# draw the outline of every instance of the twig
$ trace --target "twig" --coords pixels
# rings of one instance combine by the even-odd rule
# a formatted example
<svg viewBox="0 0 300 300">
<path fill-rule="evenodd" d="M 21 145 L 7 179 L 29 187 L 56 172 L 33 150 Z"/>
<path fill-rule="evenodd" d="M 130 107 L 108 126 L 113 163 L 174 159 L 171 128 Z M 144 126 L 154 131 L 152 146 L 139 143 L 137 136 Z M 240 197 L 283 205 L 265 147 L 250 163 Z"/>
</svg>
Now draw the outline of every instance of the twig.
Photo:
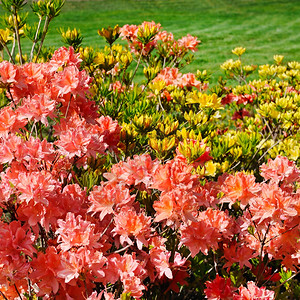
<svg viewBox="0 0 300 300">
<path fill-rule="evenodd" d="M 253 223 L 257 233 L 259 240 L 260 243 L 261 241 L 261 237 L 259 231 L 258 231 L 256 223 L 252 220 L 252 223 Z M 253 218 L 253 216 L 249 208 L 249 207 L 248 205 L 248 209 L 251 219 Z"/>
<path fill-rule="evenodd" d="M 20 299 L 22 300 L 22 298 L 20 294 L 16 285 L 15 283 L 14 285 L 15 289 Z"/>
<path fill-rule="evenodd" d="M 17 14 L 17 10 L 15 6 L 14 7 L 14 22 L 16 37 L 17 42 L 18 46 L 19 53 L 20 59 L 20 64 L 22 65 L 23 63 L 22 50 L 21 48 L 20 37 L 18 25 Z"/>
<path fill-rule="evenodd" d="M 15 108 L 16 108 L 16 104 L 15 103 L 12 95 L 10 89 L 9 85 L 7 88 L 7 90 L 10 96 L 11 100 L 13 103 Z"/>
<path fill-rule="evenodd" d="M 29 298 L 30 300 L 32 296 L 31 291 L 31 283 L 29 278 L 27 278 L 28 286 L 28 292 Z"/>
<path fill-rule="evenodd" d="M 267 284 L 271 279 L 271 277 L 272 279 L 278 270 L 277 268 L 272 275 L 264 282 L 262 286 L 266 286 L 266 282 Z"/>
<path fill-rule="evenodd" d="M 88 291 L 86 281 L 85 279 L 83 280 L 85 289 L 86 296 L 88 299 Z"/>
<path fill-rule="evenodd" d="M 127 249 L 131 246 L 129 243 L 128 245 L 116 251 L 114 251 L 114 254 L 122 252 Z"/>
<path fill-rule="evenodd" d="M 262 149 L 263 145 L 267 142 L 272 133 L 271 132 L 265 140 L 260 146 L 254 154 L 251 159 L 247 166 L 244 168 L 247 170 L 251 163 L 254 159 L 258 152 Z"/>
<path fill-rule="evenodd" d="M 265 152 L 258 160 L 259 163 L 267 153 L 274 147 L 282 141 L 280 140 L 277 141 L 277 142 L 267 149 L 267 151 L 265 151 Z"/>
<path fill-rule="evenodd" d="M 15 62 L 8 48 L 4 42 L 3 43 L 1 39 L 0 38 L 0 42 L 3 48 L 4 48 L 8 55 L 12 63 L 15 64 Z"/>
<path fill-rule="evenodd" d="M 42 130 L 42 124 L 40 120 L 37 124 L 38 124 L 40 137 L 41 143 L 43 139 Z"/>
<path fill-rule="evenodd" d="M 38 221 L 38 225 L 41 236 L 42 247 L 45 248 L 47 247 L 47 234 L 45 230 L 39 222 Z"/>
<path fill-rule="evenodd" d="M 299 271 L 289 278 L 287 279 L 278 286 L 277 289 L 279 290 L 280 287 L 293 278 L 299 274 L 300 274 L 300 269 Z M 278 298 L 277 297 L 277 295 L 275 295 L 274 299 Z"/>
<path fill-rule="evenodd" d="M 49 16 L 46 16 L 44 26 L 42 35 L 41 40 L 38 51 L 36 57 L 35 62 L 37 62 L 39 55 L 41 51 L 42 47 L 44 41 L 48 30 L 48 25 L 49 27 L 50 20 Z"/>
<path fill-rule="evenodd" d="M 264 243 L 266 244 L 280 236 L 290 231 L 299 226 L 297 223 L 296 225 L 295 225 L 291 228 L 285 231 L 284 232 L 277 235 L 271 238 L 267 241 Z"/>
<path fill-rule="evenodd" d="M 29 138 L 31 137 L 35 126 L 36 126 L 36 121 L 34 121 L 34 125 L 33 123 L 30 133 Z"/>
<path fill-rule="evenodd" d="M 8 299 L 1 290 L 0 292 L 1 294 L 5 300 L 9 300 Z"/>
<path fill-rule="evenodd" d="M 112 217 L 109 223 L 102 233 L 99 238 L 100 241 L 101 239 L 104 235 L 108 229 L 110 225 L 111 225 L 113 221 L 113 217 Z"/>
<path fill-rule="evenodd" d="M 159 106 L 161 107 L 162 111 L 166 111 L 165 110 L 163 106 L 161 101 L 161 97 L 159 95 L 158 98 Z"/>
<path fill-rule="evenodd" d="M 39 22 L 37 28 L 34 40 L 30 54 L 30 59 L 29 61 L 31 62 L 33 58 L 33 55 L 34 49 L 36 45 L 39 32 L 41 23 L 42 22 L 42 18 L 40 15 L 39 20 Z"/>
<path fill-rule="evenodd" d="M 17 34 L 13 33 L 13 42 L 12 47 L 11 54 L 12 58 L 15 54 L 15 50 L 16 40 L 16 35 Z"/>
<path fill-rule="evenodd" d="M 68 113 L 71 101 L 73 94 L 71 94 L 68 104 L 65 116 L 66 119 L 68 114 Z"/>
<path fill-rule="evenodd" d="M 130 84 L 131 84 L 135 75 L 140 64 L 141 58 L 142 58 L 142 54 L 144 49 L 144 44 L 143 47 L 142 47 L 140 55 L 138 60 L 137 63 L 136 67 L 132 76 L 130 80 Z"/>
</svg>

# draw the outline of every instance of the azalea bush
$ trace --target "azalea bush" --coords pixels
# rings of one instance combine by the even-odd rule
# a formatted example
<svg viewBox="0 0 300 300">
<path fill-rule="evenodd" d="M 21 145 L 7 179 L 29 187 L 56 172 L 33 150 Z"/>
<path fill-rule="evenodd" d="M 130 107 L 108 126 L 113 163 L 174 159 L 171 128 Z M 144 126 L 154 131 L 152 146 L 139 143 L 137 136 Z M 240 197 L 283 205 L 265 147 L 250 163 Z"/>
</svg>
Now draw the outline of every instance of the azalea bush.
<svg viewBox="0 0 300 300">
<path fill-rule="evenodd" d="M 32 2 L 40 21 L 35 28 L 32 50 L 26 58 L 21 46 L 22 29 L 29 30 L 20 13 L 24 1 L 6 0 L 4 4 L 14 25 L 0 31 L 0 42 L 7 58 L 0 62 L 1 109 L 0 114 L 0 234 L 0 299 L 275 299 L 300 298 L 300 149 L 299 145 L 300 103 L 300 62 L 284 62 L 284 57 L 276 55 L 272 65 L 244 65 L 242 59 L 246 49 L 239 46 L 232 51 L 236 58 L 223 62 L 224 77 L 214 86 L 210 86 L 210 74 L 207 69 L 185 74 L 184 67 L 191 62 L 201 41 L 189 34 L 178 39 L 154 22 L 104 28 L 97 32 L 108 42 L 104 50 L 81 46 L 83 38 L 77 29 L 61 29 L 62 39 L 66 46 L 53 51 L 42 46 L 51 20 L 59 14 L 63 1 L 51 0 Z M 116 43 L 122 38 L 128 45 Z M 19 54 L 14 53 L 16 43 L 19 48 Z"/>
</svg>

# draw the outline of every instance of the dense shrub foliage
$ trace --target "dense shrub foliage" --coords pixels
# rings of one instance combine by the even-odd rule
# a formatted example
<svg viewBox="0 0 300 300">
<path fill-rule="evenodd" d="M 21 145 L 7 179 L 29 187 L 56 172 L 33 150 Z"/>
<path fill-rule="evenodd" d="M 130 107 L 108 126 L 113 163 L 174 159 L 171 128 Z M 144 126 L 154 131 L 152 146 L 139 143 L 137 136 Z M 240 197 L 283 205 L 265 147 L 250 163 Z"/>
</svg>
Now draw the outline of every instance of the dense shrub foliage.
<svg viewBox="0 0 300 300">
<path fill-rule="evenodd" d="M 284 56 L 274 56 L 274 65 L 243 65 L 244 48 L 238 47 L 232 51 L 235 58 L 223 62 L 224 77 L 214 86 L 209 85 L 209 71 L 199 70 L 194 73 L 184 73 L 183 67 L 190 63 L 200 41 L 189 34 L 176 40 L 172 34 L 153 22 L 104 28 L 98 31 L 108 44 L 104 49 L 82 48 L 82 35 L 75 29 L 61 30 L 63 40 L 68 46 L 53 51 L 42 46 L 51 20 L 59 14 L 63 2 L 58 0 L 33 1 L 33 9 L 39 18 L 39 23 L 32 27 L 26 26 L 26 20 L 20 12 L 25 1 L 7 0 L 2 2 L 10 14 L 4 18 L 7 28 L 0 30 L 1 47 L 8 57 L 0 62 L 1 109 L 0 114 L 0 299 L 179 299 L 300 299 L 300 171 L 299 167 L 300 147 L 300 62 L 284 62 Z M 20 40 L 23 34 L 33 40 L 32 52 L 26 55 L 22 51 Z M 127 46 L 117 44 L 118 39 L 126 40 Z M 141 69 L 144 79 L 135 80 Z"/>
</svg>

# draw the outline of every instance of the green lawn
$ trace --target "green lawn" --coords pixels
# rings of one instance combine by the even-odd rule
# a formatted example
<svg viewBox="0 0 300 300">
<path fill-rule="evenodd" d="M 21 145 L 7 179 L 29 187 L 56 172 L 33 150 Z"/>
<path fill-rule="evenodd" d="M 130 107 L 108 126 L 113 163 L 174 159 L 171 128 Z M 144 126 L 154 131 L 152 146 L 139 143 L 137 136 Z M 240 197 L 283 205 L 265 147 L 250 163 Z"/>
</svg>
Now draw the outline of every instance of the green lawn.
<svg viewBox="0 0 300 300">
<path fill-rule="evenodd" d="M 207 69 L 212 70 L 214 81 L 221 73 L 219 65 L 227 59 L 232 57 L 230 50 L 237 46 L 242 46 L 248 49 L 244 56 L 246 63 L 260 64 L 271 63 L 274 54 L 280 54 L 285 56 L 287 60 L 300 60 L 300 0 L 283 1 L 243 0 L 192 0 L 188 1 L 176 0 L 118 0 L 78 1 L 66 0 L 62 13 L 52 24 L 50 33 L 46 40 L 47 45 L 61 46 L 62 44 L 56 28 L 63 27 L 68 27 L 80 29 L 84 36 L 84 45 L 103 47 L 105 43 L 97 33 L 97 29 L 110 25 L 139 24 L 145 20 L 159 22 L 165 30 L 172 32 L 178 38 L 189 33 L 197 36 L 203 42 L 195 56 L 195 62 L 184 70 L 193 72 L 197 69 Z"/>
</svg>

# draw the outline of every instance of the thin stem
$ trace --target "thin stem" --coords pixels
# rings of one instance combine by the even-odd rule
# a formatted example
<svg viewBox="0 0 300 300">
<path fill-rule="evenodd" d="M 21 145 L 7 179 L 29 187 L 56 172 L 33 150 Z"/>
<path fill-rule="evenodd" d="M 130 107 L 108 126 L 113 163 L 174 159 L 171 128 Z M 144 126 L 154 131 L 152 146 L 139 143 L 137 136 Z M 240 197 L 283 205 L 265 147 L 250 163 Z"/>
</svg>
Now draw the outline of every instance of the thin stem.
<svg viewBox="0 0 300 300">
<path fill-rule="evenodd" d="M 247 166 L 245 167 L 246 171 L 250 165 L 259 151 L 261 150 L 263 146 L 268 140 L 272 133 L 271 132 L 265 140 L 260 146 L 254 154 L 251 159 Z"/>
<path fill-rule="evenodd" d="M 275 236 L 271 238 L 267 241 L 264 243 L 266 244 L 280 236 L 290 231 L 299 226 L 297 223 L 296 225 L 295 225 L 291 228 Z"/>
<path fill-rule="evenodd" d="M 128 245 L 116 251 L 114 251 L 114 254 L 122 252 L 132 246 L 129 244 Z"/>
<path fill-rule="evenodd" d="M 88 291 L 86 281 L 85 279 L 83 280 L 85 289 L 86 296 L 88 299 Z"/>
<path fill-rule="evenodd" d="M 14 285 L 15 289 L 20 299 L 22 300 L 22 298 L 20 294 L 16 285 L 15 283 Z"/>
<path fill-rule="evenodd" d="M 9 85 L 7 88 L 7 90 L 10 96 L 11 100 L 13 103 L 15 108 L 16 108 L 16 104 L 15 103 L 12 95 L 10 89 Z"/>
<path fill-rule="evenodd" d="M 65 116 L 66 119 L 68 114 L 68 113 L 71 101 L 73 94 L 71 94 L 68 104 Z"/>
<path fill-rule="evenodd" d="M 33 123 L 30 133 L 29 138 L 31 137 L 35 126 L 36 126 L 36 121 L 34 121 L 34 125 Z"/>
<path fill-rule="evenodd" d="M 16 34 L 14 32 L 13 35 L 13 43 L 11 52 L 11 56 L 14 57 L 15 53 L 16 38 Z"/>
<path fill-rule="evenodd" d="M 263 262 L 262 261 L 259 265 L 259 273 L 260 272 L 256 278 L 256 284 L 257 284 L 259 283 L 261 278 L 265 271 L 270 261 L 269 259 L 266 263 L 266 264 L 263 265 L 263 269 L 261 271 L 261 267 L 260 266 L 261 266 Z"/>
<path fill-rule="evenodd" d="M 42 130 L 42 124 L 40 120 L 38 123 L 40 137 L 41 143 L 43 139 Z"/>
<path fill-rule="evenodd" d="M 58 161 L 60 157 L 60 156 L 57 152 L 56 155 L 54 159 L 51 164 L 50 171 L 51 172 L 53 170 L 54 166 Z"/>
<path fill-rule="evenodd" d="M 164 56 L 162 69 L 164 69 L 166 64 L 166 56 Z"/>
<path fill-rule="evenodd" d="M 49 24 L 51 20 L 50 20 L 49 16 L 46 16 L 44 26 L 42 35 L 41 40 L 37 54 L 35 61 L 36 63 L 38 59 L 38 58 L 42 48 L 43 43 L 45 39 L 48 29 Z"/>
<path fill-rule="evenodd" d="M 238 161 L 235 165 L 230 168 L 229 170 L 233 170 L 234 169 L 241 164 L 241 161 Z M 237 158 L 236 161 L 235 159 L 233 163 L 236 162 Z"/>
<path fill-rule="evenodd" d="M 1 290 L 0 292 L 1 294 L 5 300 L 9 300 L 8 299 Z"/>
<path fill-rule="evenodd" d="M 47 247 L 48 237 L 47 239 L 47 234 L 45 230 L 39 222 L 38 223 L 39 229 L 41 237 L 42 247 L 45 248 Z"/>
<path fill-rule="evenodd" d="M 131 79 L 130 82 L 131 84 L 132 82 L 134 77 L 140 64 L 141 58 L 142 58 L 142 54 L 144 49 L 144 44 L 141 50 L 141 52 L 139 58 L 137 62 L 137 64 Z"/>
<path fill-rule="evenodd" d="M 267 236 L 268 233 L 270 229 L 271 225 L 271 223 L 269 223 L 265 234 L 262 241 L 261 242 L 261 246 L 260 253 L 259 258 L 260 256 L 260 264 L 259 266 L 263 266 L 263 250 L 266 243 L 265 243 Z M 257 284 L 258 283 L 263 274 L 264 270 L 265 271 L 267 264 L 263 267 L 263 269 L 260 268 L 262 267 L 259 267 L 259 271 L 258 269 L 259 274 L 256 279 Z"/>
<path fill-rule="evenodd" d="M 179 68 L 179 66 L 181 62 L 184 58 L 185 54 L 178 62 L 174 63 L 173 67 L 177 67 L 180 69 L 182 69 L 184 66 L 180 68 Z"/>
<path fill-rule="evenodd" d="M 253 223 L 255 228 L 260 242 L 262 241 L 260 234 L 257 227 L 256 223 L 252 220 L 252 223 Z M 253 218 L 253 216 L 248 206 L 248 209 L 251 219 Z"/>
<path fill-rule="evenodd" d="M 258 160 L 259 163 L 267 153 L 274 147 L 282 141 L 280 140 L 277 141 L 277 142 L 267 149 L 264 153 Z"/>
<path fill-rule="evenodd" d="M 101 239 L 104 235 L 108 229 L 110 225 L 111 225 L 113 221 L 113 217 L 112 217 L 109 223 L 105 229 L 104 230 L 99 238 L 100 241 Z"/>
<path fill-rule="evenodd" d="M 18 46 L 19 53 L 20 59 L 20 64 L 22 65 L 23 63 L 22 50 L 21 48 L 20 37 L 18 25 L 17 14 L 17 10 L 15 6 L 14 9 L 14 22 L 16 37 L 17 42 Z"/>
<path fill-rule="evenodd" d="M 0 38 L 0 42 L 2 46 L 5 50 L 7 53 L 9 57 L 11 62 L 14 64 L 15 64 L 15 62 L 8 48 L 4 42 L 3 43 L 1 39 Z"/>
<path fill-rule="evenodd" d="M 278 286 L 277 288 L 279 288 L 287 282 L 291 280 L 293 278 L 299 274 L 300 274 L 300 269 L 299 271 L 289 278 L 287 279 Z M 276 295 L 275 298 L 273 299 L 276 299 Z"/>
<path fill-rule="evenodd" d="M 177 55 L 175 55 L 173 60 L 169 63 L 169 67 L 170 65 L 172 69 L 177 63 L 175 63 L 177 59 Z"/>
<path fill-rule="evenodd" d="M 32 296 L 31 291 L 31 283 L 29 278 L 27 278 L 28 286 L 28 292 L 29 298 L 30 300 Z"/>
<path fill-rule="evenodd" d="M 162 111 L 166 111 L 165 110 L 163 106 L 161 101 L 161 97 L 159 96 L 158 95 L 159 106 L 161 107 Z"/>
<path fill-rule="evenodd" d="M 30 59 L 29 61 L 31 62 L 33 58 L 33 55 L 34 49 L 36 45 L 39 32 L 42 20 L 42 19 L 41 15 L 39 18 L 39 22 L 37 28 L 34 40 L 31 50 L 30 55 Z"/>
<path fill-rule="evenodd" d="M 267 235 L 269 232 L 271 225 L 271 223 L 269 223 L 265 234 L 263 239 L 261 243 L 260 257 L 261 256 L 262 258 L 263 250 L 263 249 L 266 243 L 265 243 L 267 236 Z"/>
<path fill-rule="evenodd" d="M 175 236 L 174 238 L 175 240 L 173 242 L 173 247 L 171 252 L 171 256 L 170 257 L 169 262 L 172 263 L 174 262 L 175 254 L 176 251 L 178 247 L 179 241 L 178 237 L 177 236 L 177 232 L 175 232 Z"/>
<path fill-rule="evenodd" d="M 276 269 L 273 273 L 262 285 L 262 286 L 266 286 L 267 283 L 273 278 L 276 273 L 277 271 L 278 273 L 278 269 Z"/>
</svg>

